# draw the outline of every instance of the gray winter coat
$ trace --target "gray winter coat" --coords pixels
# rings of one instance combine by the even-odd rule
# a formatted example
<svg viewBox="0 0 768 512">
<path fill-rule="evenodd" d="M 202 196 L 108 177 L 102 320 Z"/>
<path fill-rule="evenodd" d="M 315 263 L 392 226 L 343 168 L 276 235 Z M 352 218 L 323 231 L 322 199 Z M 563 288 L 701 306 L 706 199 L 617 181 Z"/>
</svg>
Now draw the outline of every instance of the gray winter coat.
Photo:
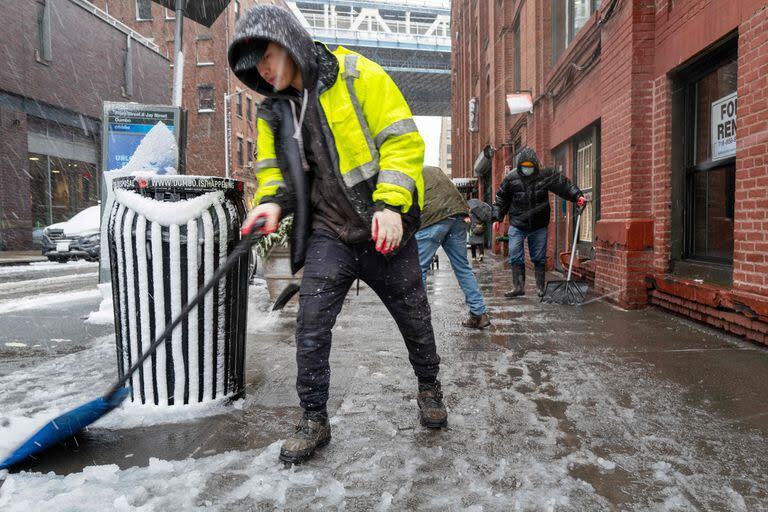
<svg viewBox="0 0 768 512">
<path fill-rule="evenodd" d="M 490 224 L 492 220 L 492 210 L 490 205 L 475 198 L 468 200 L 470 211 L 470 216 L 471 222 L 469 226 L 469 243 L 473 245 L 480 245 L 485 244 L 486 234 L 490 228 Z M 484 230 L 482 234 L 475 234 L 477 226 L 483 226 Z"/>
</svg>

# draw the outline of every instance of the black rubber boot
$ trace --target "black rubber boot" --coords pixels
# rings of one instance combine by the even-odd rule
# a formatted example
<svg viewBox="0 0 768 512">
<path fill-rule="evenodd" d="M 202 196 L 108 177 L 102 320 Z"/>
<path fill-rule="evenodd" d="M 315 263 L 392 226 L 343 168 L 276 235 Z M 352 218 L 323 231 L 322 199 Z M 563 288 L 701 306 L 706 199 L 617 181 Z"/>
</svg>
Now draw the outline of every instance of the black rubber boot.
<svg viewBox="0 0 768 512">
<path fill-rule="evenodd" d="M 535 265 L 535 276 L 537 291 L 539 297 L 543 297 L 545 291 L 546 281 L 546 269 L 545 265 Z"/>
<path fill-rule="evenodd" d="M 420 421 L 423 426 L 436 429 L 447 425 L 447 412 L 442 400 L 443 398 L 440 382 L 437 380 L 433 383 L 419 383 L 419 391 L 417 397 L 417 401 L 420 411 Z"/>
<path fill-rule="evenodd" d="M 323 411 L 305 411 L 292 436 L 287 439 L 282 445 L 279 460 L 285 463 L 300 464 L 311 458 L 314 454 L 315 450 L 328 444 L 331 439 L 330 425 L 328 419 L 327 412 Z"/>
<path fill-rule="evenodd" d="M 522 296 L 525 294 L 524 288 L 525 286 L 525 265 L 512 265 L 513 285 L 513 289 L 510 291 L 505 293 L 504 296 L 508 298 L 512 298 Z"/>
</svg>

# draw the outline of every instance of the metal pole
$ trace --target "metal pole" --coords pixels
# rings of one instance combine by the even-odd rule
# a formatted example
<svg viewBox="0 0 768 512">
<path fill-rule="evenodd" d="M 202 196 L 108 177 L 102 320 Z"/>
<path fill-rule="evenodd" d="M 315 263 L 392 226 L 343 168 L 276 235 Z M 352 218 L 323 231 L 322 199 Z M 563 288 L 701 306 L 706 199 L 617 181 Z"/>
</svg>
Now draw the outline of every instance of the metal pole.
<svg viewBox="0 0 768 512">
<path fill-rule="evenodd" d="M 572 274 L 572 270 L 578 237 L 581 217 L 581 211 L 579 211 L 577 216 L 574 236 L 573 243 L 571 249 L 571 253 L 568 272 L 567 276 L 566 281 L 570 281 Z"/>
<path fill-rule="evenodd" d="M 230 159 L 229 155 L 230 151 L 230 135 L 229 116 L 228 101 L 229 97 L 228 93 L 224 93 L 224 101 L 223 101 L 225 128 L 224 132 L 225 142 L 225 177 L 228 178 L 230 177 Z"/>
<path fill-rule="evenodd" d="M 183 42 L 183 31 L 184 13 L 186 0 L 176 0 L 175 23 L 175 33 L 174 50 L 175 54 L 174 61 L 174 70 L 173 93 L 172 102 L 174 106 L 182 107 L 182 93 L 184 65 Z"/>
</svg>

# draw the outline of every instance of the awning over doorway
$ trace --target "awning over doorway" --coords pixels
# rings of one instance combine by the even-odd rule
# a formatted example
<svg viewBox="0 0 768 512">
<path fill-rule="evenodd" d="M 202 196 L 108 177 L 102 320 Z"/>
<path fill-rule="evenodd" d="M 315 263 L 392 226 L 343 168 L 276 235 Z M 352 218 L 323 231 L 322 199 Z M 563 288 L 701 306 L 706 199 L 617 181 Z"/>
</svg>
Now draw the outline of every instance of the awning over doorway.
<svg viewBox="0 0 768 512">
<path fill-rule="evenodd" d="M 452 178 L 453 183 L 459 190 L 463 191 L 467 191 L 476 188 L 477 184 L 477 178 Z"/>
</svg>

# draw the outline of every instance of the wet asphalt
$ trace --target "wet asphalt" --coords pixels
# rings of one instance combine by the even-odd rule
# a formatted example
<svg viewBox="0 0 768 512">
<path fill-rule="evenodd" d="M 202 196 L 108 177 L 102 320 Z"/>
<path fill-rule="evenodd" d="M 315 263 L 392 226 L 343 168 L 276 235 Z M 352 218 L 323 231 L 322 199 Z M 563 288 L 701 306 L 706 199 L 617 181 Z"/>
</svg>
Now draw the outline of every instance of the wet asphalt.
<svg viewBox="0 0 768 512">
<path fill-rule="evenodd" d="M 434 433 L 419 427 L 415 402 L 416 383 L 397 327 L 375 295 L 364 286 L 358 297 L 352 289 L 334 330 L 330 410 L 334 439 L 306 468 L 330 473 L 348 489 L 347 509 L 371 509 L 388 486 L 408 480 L 412 495 L 402 497 L 401 506 L 419 508 L 442 490 L 470 481 L 485 481 L 499 501 L 466 491 L 461 506 L 480 504 L 498 510 L 529 484 L 529 469 L 540 464 L 542 474 L 558 475 L 569 498 L 568 507 L 578 510 L 649 509 L 679 497 L 684 509 L 733 510 L 729 492 L 735 491 L 751 511 L 768 507 L 768 356 L 768 350 L 656 309 L 625 311 L 599 299 L 577 307 L 539 304 L 529 279 L 526 297 L 508 300 L 502 296 L 511 286 L 510 272 L 500 259 L 490 258 L 474 267 L 490 310 L 493 326 L 483 331 L 469 331 L 459 324 L 467 313 L 461 293 L 448 265 L 430 275 L 428 289 L 437 341 L 442 361 L 441 378 L 450 415 L 448 428 Z M 126 429 L 95 428 L 22 470 L 68 474 L 94 464 L 116 464 L 122 468 L 147 465 L 150 457 L 173 460 L 263 448 L 289 435 L 300 414 L 294 389 L 295 373 L 293 329 L 296 305 L 289 305 L 279 317 L 267 320 L 266 304 L 252 317 L 246 356 L 247 384 L 245 400 L 224 414 L 191 421 Z M 391 474 L 391 481 L 360 479 L 352 468 L 373 463 L 377 471 L 402 464 L 409 454 L 418 454 L 421 462 L 417 474 Z M 32 319 L 0 317 L 0 333 L 25 332 Z M 9 357 L 0 344 L 0 369 L 23 372 L 30 359 Z M 66 311 L 74 326 L 82 310 L 71 304 Z M 84 339 L 96 334 L 79 325 Z"/>
</svg>

